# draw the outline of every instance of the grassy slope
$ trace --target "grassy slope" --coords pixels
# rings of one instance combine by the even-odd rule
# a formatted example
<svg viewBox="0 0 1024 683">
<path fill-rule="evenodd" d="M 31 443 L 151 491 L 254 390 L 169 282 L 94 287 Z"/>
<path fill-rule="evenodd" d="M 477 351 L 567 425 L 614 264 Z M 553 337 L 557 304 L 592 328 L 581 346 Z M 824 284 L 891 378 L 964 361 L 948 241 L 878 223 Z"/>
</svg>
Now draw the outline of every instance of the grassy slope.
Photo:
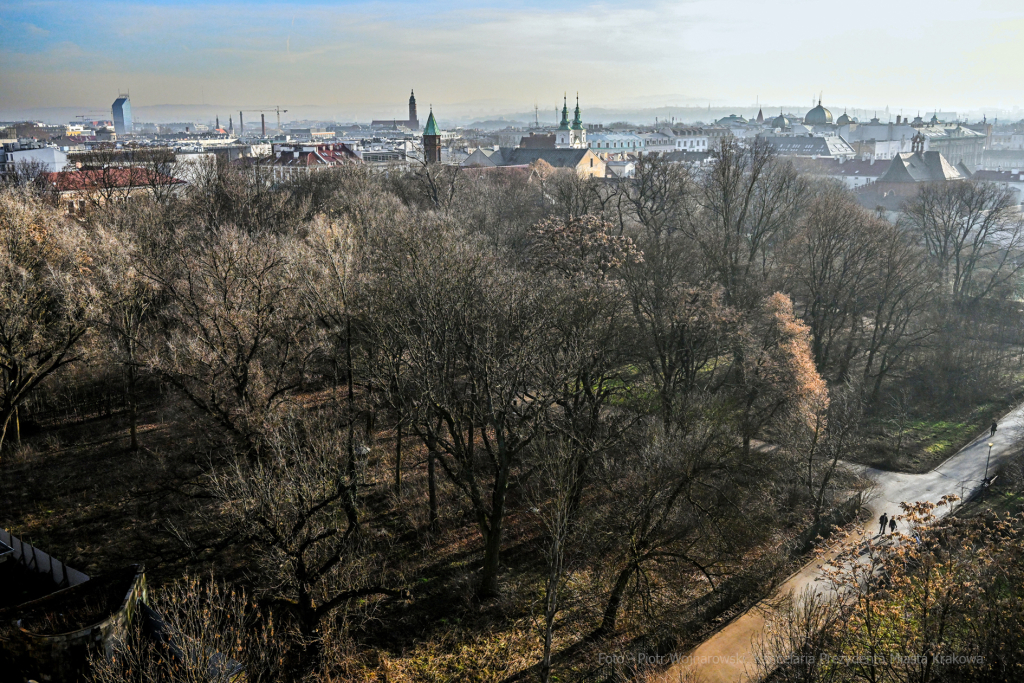
<svg viewBox="0 0 1024 683">
<path fill-rule="evenodd" d="M 937 405 L 910 417 L 906 424 L 902 445 L 897 453 L 898 428 L 892 420 L 891 412 L 884 411 L 870 418 L 867 425 L 868 446 L 858 461 L 869 466 L 894 471 L 913 473 L 926 473 L 951 456 L 988 428 L 993 419 L 997 419 L 1019 404 L 1019 386 L 1016 391 L 992 397 L 976 405 L 964 407 L 945 405 Z"/>
</svg>

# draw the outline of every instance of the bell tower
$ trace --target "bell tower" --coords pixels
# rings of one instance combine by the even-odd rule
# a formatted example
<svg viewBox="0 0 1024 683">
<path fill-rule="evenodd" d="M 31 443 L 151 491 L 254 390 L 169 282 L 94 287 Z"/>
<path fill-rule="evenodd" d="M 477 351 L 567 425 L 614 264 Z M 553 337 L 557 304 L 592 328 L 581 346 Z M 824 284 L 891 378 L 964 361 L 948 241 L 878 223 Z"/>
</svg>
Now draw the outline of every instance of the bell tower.
<svg viewBox="0 0 1024 683">
<path fill-rule="evenodd" d="M 416 102 L 414 91 L 412 91 L 409 100 L 409 120 L 408 127 L 414 129 L 419 127 Z"/>
<path fill-rule="evenodd" d="M 427 164 L 441 163 L 441 134 L 431 108 L 427 123 L 423 133 L 424 159 Z"/>
<path fill-rule="evenodd" d="M 571 125 L 571 147 L 576 148 L 586 148 L 586 130 L 583 125 L 581 118 L 581 113 L 579 105 L 579 99 L 577 93 L 577 100 L 574 112 L 574 118 Z"/>
<path fill-rule="evenodd" d="M 570 123 L 568 116 L 567 98 L 563 97 L 563 106 L 561 114 L 561 121 L 558 129 L 555 134 L 556 138 L 555 143 L 556 148 L 567 148 L 572 146 Z"/>
</svg>

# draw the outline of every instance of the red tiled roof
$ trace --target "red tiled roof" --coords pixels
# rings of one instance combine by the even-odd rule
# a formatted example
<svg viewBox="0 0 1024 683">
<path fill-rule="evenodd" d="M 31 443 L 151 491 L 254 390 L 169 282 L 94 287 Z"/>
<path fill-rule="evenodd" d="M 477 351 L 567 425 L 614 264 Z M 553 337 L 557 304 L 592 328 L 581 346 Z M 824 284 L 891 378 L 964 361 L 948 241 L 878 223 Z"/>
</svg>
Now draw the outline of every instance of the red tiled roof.
<svg viewBox="0 0 1024 683">
<path fill-rule="evenodd" d="M 143 187 L 153 185 L 171 185 L 184 184 L 184 181 L 147 169 L 132 167 L 120 167 L 97 170 L 64 171 L 40 174 L 39 181 L 51 188 L 63 191 L 97 190 L 103 188 L 120 188 Z"/>
<path fill-rule="evenodd" d="M 297 157 L 294 150 L 281 150 L 280 155 L 271 157 L 267 160 L 271 165 L 292 167 L 297 166 L 331 166 L 339 164 L 355 162 L 359 160 L 357 156 L 346 145 L 338 143 L 323 145 L 315 145 L 315 151 L 300 151 Z"/>
</svg>

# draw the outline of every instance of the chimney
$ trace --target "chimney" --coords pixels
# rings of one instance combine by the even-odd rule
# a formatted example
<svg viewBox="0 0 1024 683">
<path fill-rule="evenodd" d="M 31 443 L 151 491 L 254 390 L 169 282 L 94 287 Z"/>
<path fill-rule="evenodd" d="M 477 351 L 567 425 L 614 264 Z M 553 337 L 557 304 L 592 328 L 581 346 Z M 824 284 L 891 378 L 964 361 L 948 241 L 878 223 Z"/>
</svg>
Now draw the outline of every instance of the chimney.
<svg viewBox="0 0 1024 683">
<path fill-rule="evenodd" d="M 264 137 L 266 137 L 266 131 L 265 116 L 266 115 L 261 113 L 261 117 L 262 135 Z"/>
<path fill-rule="evenodd" d="M 242 112 L 240 109 L 239 114 L 239 136 L 244 135 L 244 126 L 243 121 Z"/>
<path fill-rule="evenodd" d="M 897 126 L 901 124 L 901 115 L 897 115 L 896 122 Z"/>
</svg>

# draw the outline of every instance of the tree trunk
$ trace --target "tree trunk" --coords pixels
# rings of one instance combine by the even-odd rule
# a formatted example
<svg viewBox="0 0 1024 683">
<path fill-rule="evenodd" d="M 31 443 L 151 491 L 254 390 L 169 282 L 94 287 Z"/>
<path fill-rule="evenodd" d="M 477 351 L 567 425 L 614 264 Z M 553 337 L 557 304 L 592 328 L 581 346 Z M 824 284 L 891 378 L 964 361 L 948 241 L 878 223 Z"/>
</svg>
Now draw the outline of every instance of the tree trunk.
<svg viewBox="0 0 1024 683">
<path fill-rule="evenodd" d="M 508 488 L 509 474 L 509 464 L 507 455 L 499 455 L 499 461 L 501 465 L 491 496 L 491 511 L 487 518 L 487 528 L 481 530 L 485 532 L 485 550 L 479 595 L 481 597 L 490 597 L 498 594 L 498 577 L 500 566 L 500 555 L 503 532 L 504 510 Z"/>
<path fill-rule="evenodd" d="M 132 363 L 128 368 L 128 379 L 127 394 L 129 414 L 130 430 L 130 447 L 132 451 L 137 451 L 139 447 L 137 432 L 138 419 L 137 414 L 136 388 L 137 382 L 137 371 Z M 132 359 L 129 360 L 133 363 Z"/>
<path fill-rule="evenodd" d="M 431 531 L 436 531 L 438 527 L 438 517 L 436 487 L 436 466 L 435 462 L 436 456 L 435 450 L 431 449 L 428 454 L 428 502 L 429 506 L 428 527 Z"/>
<path fill-rule="evenodd" d="M 560 529 L 556 529 L 556 534 L 551 552 L 553 559 L 550 566 L 545 593 L 545 621 L 543 653 L 541 663 L 541 683 L 550 683 L 551 677 L 551 655 L 553 636 L 553 624 L 558 611 L 559 603 L 559 592 L 563 569 L 562 559 L 563 549 L 560 535 Z"/>
<path fill-rule="evenodd" d="M 0 415 L 0 453 L 2 453 L 7 430 L 14 413 L 15 408 L 12 407 L 4 411 L 2 415 Z"/>
<path fill-rule="evenodd" d="M 634 566 L 631 564 L 621 571 L 611 592 L 603 615 L 602 622 L 596 633 L 598 635 L 607 635 L 615 632 L 618 611 L 630 578 L 634 570 Z"/>
<path fill-rule="evenodd" d="M 490 522 L 485 539 L 485 548 L 480 586 L 477 594 L 483 598 L 492 597 L 498 595 L 498 577 L 500 566 L 500 553 L 502 537 L 502 513 L 495 512 L 490 515 Z"/>
<path fill-rule="evenodd" d="M 402 472 L 401 468 L 402 462 L 402 423 L 399 421 L 396 428 L 395 457 L 395 473 L 394 486 L 396 495 L 401 497 L 402 491 Z"/>
<path fill-rule="evenodd" d="M 20 407 L 16 407 L 14 413 L 14 422 L 16 442 L 16 447 L 20 448 L 21 444 L 20 423 Z"/>
<path fill-rule="evenodd" d="M 345 510 L 349 525 L 358 529 L 358 518 L 356 502 L 357 494 L 357 473 L 355 456 L 354 427 L 356 418 L 354 400 L 353 371 L 354 373 L 351 349 L 351 316 L 346 314 L 346 364 L 348 411 L 348 441 L 347 448 L 348 452 L 347 475 L 348 490 L 346 496 Z"/>
</svg>

